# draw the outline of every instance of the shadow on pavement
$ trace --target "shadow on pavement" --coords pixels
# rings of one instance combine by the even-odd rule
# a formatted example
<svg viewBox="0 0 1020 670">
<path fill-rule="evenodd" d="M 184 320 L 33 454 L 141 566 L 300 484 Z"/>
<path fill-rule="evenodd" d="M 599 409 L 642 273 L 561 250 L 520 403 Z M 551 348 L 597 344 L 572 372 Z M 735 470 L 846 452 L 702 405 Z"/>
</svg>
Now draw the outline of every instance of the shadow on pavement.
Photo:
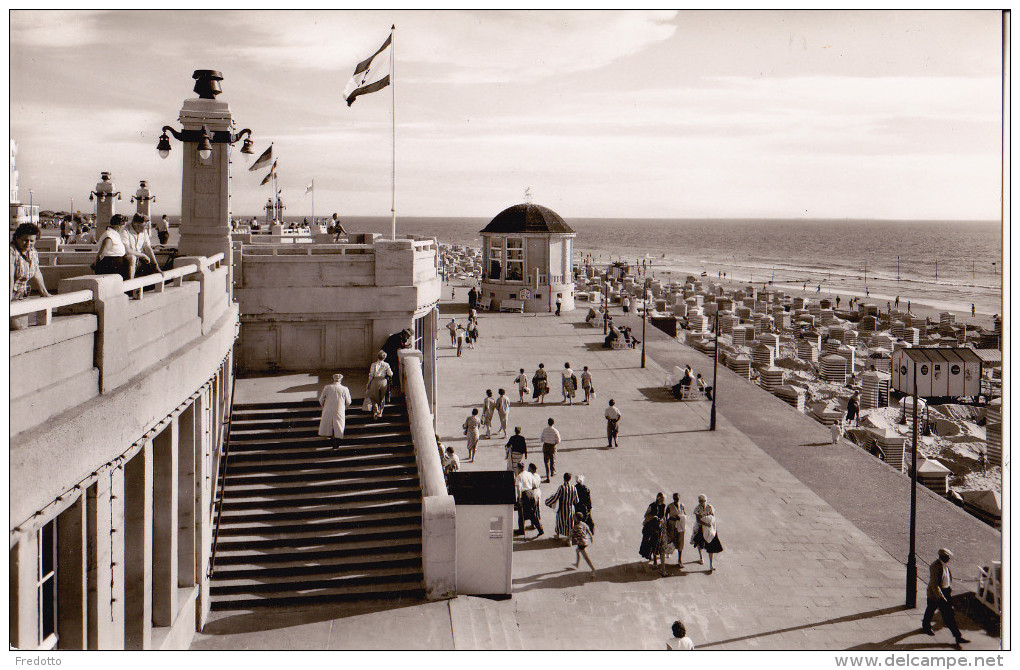
<svg viewBox="0 0 1020 670">
<path fill-rule="evenodd" d="M 677 403 L 682 402 L 674 397 L 671 390 L 664 387 L 645 387 L 636 389 L 647 399 L 652 402 L 669 403 Z"/>
<path fill-rule="evenodd" d="M 802 630 L 811 629 L 824 625 L 844 623 L 901 612 L 907 609 L 904 605 L 889 607 L 806 624 L 738 637 L 700 644 L 700 649 L 737 642 Z M 851 649 L 858 649 L 857 646 Z"/>
<path fill-rule="evenodd" d="M 201 632 L 206 635 L 225 635 L 275 630 L 367 614 L 421 605 L 423 601 L 417 600 L 394 599 L 369 601 L 346 604 L 326 605 L 316 606 L 310 604 L 308 608 L 296 609 L 291 607 L 267 608 L 224 616 L 208 622 Z"/>
<path fill-rule="evenodd" d="M 572 570 L 575 553 L 572 547 L 561 545 L 564 562 L 564 570 L 549 572 L 514 580 L 514 592 L 519 593 L 542 588 L 564 588 L 590 582 L 634 583 L 683 577 L 693 573 L 683 573 L 677 572 L 663 576 L 642 561 L 605 567 L 597 565 L 598 577 L 593 580 L 590 576 L 590 570 L 582 560 L 581 567 Z"/>
</svg>

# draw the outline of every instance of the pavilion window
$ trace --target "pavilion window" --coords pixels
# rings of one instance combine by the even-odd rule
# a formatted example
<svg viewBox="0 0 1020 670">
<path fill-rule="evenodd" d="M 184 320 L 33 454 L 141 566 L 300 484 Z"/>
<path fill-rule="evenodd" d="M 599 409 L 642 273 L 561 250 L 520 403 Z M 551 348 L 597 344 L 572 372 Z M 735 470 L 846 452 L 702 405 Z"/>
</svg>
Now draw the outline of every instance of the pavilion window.
<svg viewBox="0 0 1020 670">
<path fill-rule="evenodd" d="M 500 280 L 502 276 L 503 254 L 504 250 L 503 243 L 503 238 L 495 237 L 491 237 L 489 241 L 489 269 L 488 278 L 491 280 Z"/>
<path fill-rule="evenodd" d="M 524 247 L 522 238 L 507 238 L 506 243 L 506 279 L 509 281 L 524 281 Z"/>
<path fill-rule="evenodd" d="M 37 578 L 38 628 L 39 650 L 53 649 L 57 642 L 57 621 L 56 544 L 56 518 L 37 530 L 38 563 Z"/>
</svg>

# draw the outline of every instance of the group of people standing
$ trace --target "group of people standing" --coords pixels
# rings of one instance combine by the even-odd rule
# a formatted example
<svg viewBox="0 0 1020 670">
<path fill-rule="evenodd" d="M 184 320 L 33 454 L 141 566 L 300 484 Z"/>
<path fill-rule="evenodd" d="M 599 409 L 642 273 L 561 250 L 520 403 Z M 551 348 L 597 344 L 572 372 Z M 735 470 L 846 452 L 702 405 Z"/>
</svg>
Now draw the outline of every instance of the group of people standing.
<svg viewBox="0 0 1020 670">
<path fill-rule="evenodd" d="M 677 566 L 683 571 L 682 556 L 689 518 L 678 493 L 673 493 L 673 501 L 666 505 L 664 493 L 660 492 L 646 510 L 642 524 L 642 532 L 639 554 L 648 561 L 653 569 L 657 568 L 662 576 L 667 576 L 666 557 L 677 551 Z M 718 535 L 715 511 L 712 505 L 708 503 L 707 496 L 703 494 L 698 497 L 698 505 L 692 510 L 693 526 L 690 544 L 699 550 L 698 564 L 703 564 L 703 552 L 709 555 L 709 573 L 714 572 L 713 555 L 724 551 Z"/>
<path fill-rule="evenodd" d="M 451 345 L 456 348 L 458 357 L 462 356 L 465 343 L 472 350 L 479 336 L 477 315 L 476 311 L 473 307 L 469 312 L 469 316 L 466 328 L 463 324 L 458 324 L 455 319 L 451 319 L 446 326 L 450 333 L 451 341 Z"/>
<path fill-rule="evenodd" d="M 584 392 L 583 404 L 590 404 L 590 401 L 596 394 L 592 376 L 588 366 L 584 366 L 579 378 L 568 362 L 566 362 L 562 371 L 562 402 L 572 404 L 579 388 Z M 536 403 L 544 404 L 546 395 L 550 393 L 549 377 L 545 367 L 541 362 L 531 378 L 530 383 L 524 368 L 519 369 L 519 374 L 514 380 L 518 387 L 521 404 L 526 402 L 525 398 L 529 393 Z"/>
</svg>

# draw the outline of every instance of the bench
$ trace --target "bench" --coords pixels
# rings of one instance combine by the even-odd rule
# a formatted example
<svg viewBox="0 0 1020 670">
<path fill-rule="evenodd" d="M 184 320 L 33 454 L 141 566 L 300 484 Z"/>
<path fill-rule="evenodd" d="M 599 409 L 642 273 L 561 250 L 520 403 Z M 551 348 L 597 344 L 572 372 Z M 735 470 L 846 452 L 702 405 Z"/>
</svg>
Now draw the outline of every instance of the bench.
<svg viewBox="0 0 1020 670">
<path fill-rule="evenodd" d="M 502 300 L 500 306 L 500 312 L 518 312 L 523 313 L 524 309 L 524 302 L 519 300 Z"/>
<path fill-rule="evenodd" d="M 490 296 L 485 298 L 479 298 L 476 303 L 478 309 L 482 310 L 491 311 L 492 307 L 492 300 Z"/>
</svg>

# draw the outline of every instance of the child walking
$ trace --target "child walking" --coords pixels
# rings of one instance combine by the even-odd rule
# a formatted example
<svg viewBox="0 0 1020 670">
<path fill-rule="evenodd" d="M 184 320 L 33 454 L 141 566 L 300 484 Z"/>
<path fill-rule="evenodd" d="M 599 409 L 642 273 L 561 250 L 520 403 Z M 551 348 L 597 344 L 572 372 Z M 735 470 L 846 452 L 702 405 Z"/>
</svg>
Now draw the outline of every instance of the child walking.
<svg viewBox="0 0 1020 670">
<path fill-rule="evenodd" d="M 586 550 L 586 549 L 593 541 L 593 534 L 591 529 L 588 524 L 584 521 L 584 514 L 580 512 L 575 512 L 574 519 L 574 526 L 571 532 L 571 543 L 575 545 L 576 553 L 575 569 L 578 568 L 582 556 L 591 569 L 592 573 L 592 579 L 597 578 L 597 572 Z"/>
</svg>

